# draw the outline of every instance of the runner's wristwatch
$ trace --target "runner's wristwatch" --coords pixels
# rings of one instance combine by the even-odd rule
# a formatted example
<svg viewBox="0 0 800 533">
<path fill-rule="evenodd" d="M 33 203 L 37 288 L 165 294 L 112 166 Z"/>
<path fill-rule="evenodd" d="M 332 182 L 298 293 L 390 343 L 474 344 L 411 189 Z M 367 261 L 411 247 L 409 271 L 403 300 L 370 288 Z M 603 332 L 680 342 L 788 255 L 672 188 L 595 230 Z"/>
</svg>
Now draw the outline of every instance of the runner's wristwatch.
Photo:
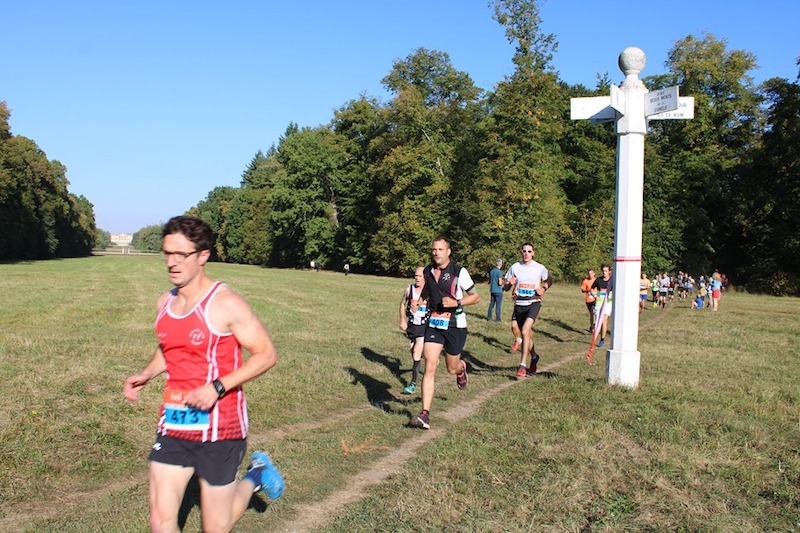
<svg viewBox="0 0 800 533">
<path fill-rule="evenodd" d="M 219 379 L 215 379 L 212 383 L 217 393 L 220 398 L 225 394 L 226 390 L 224 386 Z"/>
</svg>

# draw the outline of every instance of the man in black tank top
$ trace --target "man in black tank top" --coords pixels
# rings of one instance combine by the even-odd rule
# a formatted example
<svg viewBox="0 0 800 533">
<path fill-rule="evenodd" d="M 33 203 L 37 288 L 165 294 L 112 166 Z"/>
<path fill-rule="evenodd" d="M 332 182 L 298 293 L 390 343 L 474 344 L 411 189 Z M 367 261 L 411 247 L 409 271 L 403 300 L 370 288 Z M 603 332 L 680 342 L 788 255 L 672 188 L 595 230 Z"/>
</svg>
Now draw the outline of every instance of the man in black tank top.
<svg viewBox="0 0 800 533">
<path fill-rule="evenodd" d="M 422 297 L 427 300 L 430 310 L 425 337 L 423 352 L 425 360 L 425 369 L 422 382 L 422 413 L 411 418 L 410 425 L 424 429 L 430 429 L 429 413 L 434 395 L 435 372 L 441 352 L 445 350 L 447 371 L 452 375 L 456 375 L 456 382 L 459 389 L 466 388 L 468 381 L 466 363 L 460 358 L 467 337 L 466 317 L 462 306 L 477 304 L 480 300 L 480 296 L 475 290 L 475 285 L 466 269 L 455 264 L 450 261 L 451 250 L 449 241 L 443 237 L 439 237 L 432 242 L 432 252 L 433 264 L 424 269 L 425 287 Z"/>
</svg>

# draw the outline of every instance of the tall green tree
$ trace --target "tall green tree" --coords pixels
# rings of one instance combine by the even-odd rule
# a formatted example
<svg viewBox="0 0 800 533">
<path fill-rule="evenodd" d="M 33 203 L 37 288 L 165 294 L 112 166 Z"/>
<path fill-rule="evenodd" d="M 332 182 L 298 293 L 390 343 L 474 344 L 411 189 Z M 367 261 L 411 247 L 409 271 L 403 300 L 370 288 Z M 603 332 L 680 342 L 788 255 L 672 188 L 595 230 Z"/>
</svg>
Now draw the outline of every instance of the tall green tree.
<svg viewBox="0 0 800 533">
<path fill-rule="evenodd" d="M 277 158 L 285 172 L 278 175 L 270 194 L 271 211 L 270 223 L 275 236 L 271 252 L 271 263 L 285 266 L 303 266 L 311 259 L 326 264 L 335 248 L 335 236 L 339 226 L 339 198 L 346 193 L 342 179 L 342 172 L 346 159 L 346 151 L 334 132 L 328 127 L 304 128 L 283 138 L 278 147 Z"/>
<path fill-rule="evenodd" d="M 159 224 L 155 225 L 150 225 L 142 228 L 133 234 L 131 245 L 134 248 L 141 251 L 154 252 L 159 252 L 162 248 L 162 234 L 163 226 Z"/>
<path fill-rule="evenodd" d="M 339 224 L 335 239 L 335 248 L 332 254 L 336 264 L 349 263 L 354 270 L 370 272 L 375 270 L 370 251 L 371 244 L 379 213 L 379 197 L 386 192 L 385 186 L 386 182 L 380 174 L 370 169 L 375 169 L 383 154 L 376 141 L 386 134 L 390 126 L 388 121 L 386 108 L 382 107 L 376 99 L 363 96 L 350 102 L 335 112 L 332 127 L 339 138 L 344 152 L 344 165 L 341 170 L 342 187 L 347 192 L 339 197 Z"/>
<path fill-rule="evenodd" d="M 652 167 L 649 175 L 653 180 L 647 185 L 664 190 L 670 205 L 677 209 L 676 216 L 672 218 L 673 229 L 680 234 L 680 248 L 676 254 L 676 266 L 694 272 L 709 272 L 713 267 L 730 268 L 736 259 L 724 249 L 732 234 L 729 222 L 737 207 L 731 203 L 730 192 L 758 144 L 763 125 L 761 100 L 749 72 L 757 67 L 755 55 L 743 50 L 728 50 L 726 41 L 707 33 L 700 39 L 690 35 L 678 41 L 668 54 L 667 74 L 644 79 L 650 90 L 678 84 L 681 94 L 695 97 L 695 119 L 686 121 L 653 121 L 648 142 L 650 148 L 659 153 L 662 166 Z"/>
<path fill-rule="evenodd" d="M 456 185 L 463 177 L 455 175 L 457 148 L 465 127 L 470 125 L 473 104 L 482 93 L 467 74 L 454 68 L 447 54 L 420 48 L 404 59 L 395 62 L 391 71 L 382 81 L 385 87 L 395 94 L 386 112 L 388 128 L 374 143 L 384 154 L 371 168 L 369 172 L 379 175 L 384 183 L 378 200 L 380 211 L 371 248 L 373 260 L 382 271 L 409 273 L 427 257 L 431 239 L 443 233 L 452 237 L 460 222 Z"/>
<path fill-rule="evenodd" d="M 581 279 L 589 268 L 598 270 L 600 265 L 611 260 L 613 255 L 615 220 L 616 158 L 616 138 L 612 125 L 594 125 L 582 120 L 569 120 L 566 124 L 564 135 L 560 143 L 566 167 L 562 186 L 568 202 L 568 224 L 571 229 L 571 238 L 564 242 L 568 252 L 564 275 L 572 279 Z M 568 97 L 606 96 L 611 89 L 607 78 L 600 78 L 596 88 L 590 91 L 580 85 L 568 89 Z"/>
<path fill-rule="evenodd" d="M 93 245 L 94 249 L 103 250 L 111 245 L 111 237 L 110 232 L 97 228 L 96 232 L 96 236 Z"/>
<path fill-rule="evenodd" d="M 194 207 L 190 209 L 188 214 L 202 219 L 210 225 L 215 235 L 216 240 L 213 258 L 228 262 L 229 258 L 227 248 L 227 235 L 229 226 L 226 221 L 226 218 L 231 205 L 241 190 L 230 186 L 221 186 L 215 188 L 201 201 Z"/>
<path fill-rule="evenodd" d="M 270 221 L 271 210 L 268 198 L 269 193 L 268 189 L 258 189 L 251 187 L 244 187 L 234 196 L 225 215 L 224 233 L 225 251 L 225 260 L 233 263 L 260 265 L 268 265 L 271 256 L 273 236 Z"/>
<path fill-rule="evenodd" d="M 763 136 L 763 141 L 746 172 L 733 191 L 734 204 L 740 207 L 734 215 L 738 230 L 737 240 L 740 262 L 739 278 L 751 289 L 781 295 L 800 295 L 800 238 L 797 231 L 800 226 L 800 109 L 800 83 L 774 77 L 763 84 L 768 107 L 767 128 Z"/>
<path fill-rule="evenodd" d="M 568 101 L 549 62 L 557 45 L 553 36 L 542 32 L 538 4 L 532 0 L 498 0 L 493 3 L 495 20 L 505 27 L 508 40 L 516 46 L 514 74 L 499 83 L 489 100 L 490 112 L 481 127 L 485 141 L 479 149 L 482 156 L 462 184 L 459 205 L 470 206 L 459 214 L 464 235 L 481 257 L 487 255 L 486 249 L 508 258 L 517 258 L 516 251 L 523 242 L 533 242 L 537 250 L 537 257 L 558 275 L 565 270 L 567 254 L 563 244 L 570 236 L 572 231 L 568 224 L 568 207 L 561 183 L 565 175 L 564 158 L 560 147 Z M 467 201 L 468 195 L 478 200 L 477 204 Z"/>
<path fill-rule="evenodd" d="M 68 190 L 69 183 L 66 177 L 66 167 L 57 161 L 49 161 L 44 153 L 32 139 L 12 135 L 8 122 L 10 113 L 5 102 L 0 102 L 0 237 L 0 259 L 41 259 L 87 255 L 91 252 L 95 229 L 93 208 L 86 198 L 73 196 Z"/>
<path fill-rule="evenodd" d="M 273 144 L 265 155 L 259 150 L 243 173 L 241 185 L 244 188 L 248 187 L 256 189 L 270 189 L 278 178 L 284 174 L 284 170 L 280 162 L 277 157 L 277 150 Z"/>
</svg>

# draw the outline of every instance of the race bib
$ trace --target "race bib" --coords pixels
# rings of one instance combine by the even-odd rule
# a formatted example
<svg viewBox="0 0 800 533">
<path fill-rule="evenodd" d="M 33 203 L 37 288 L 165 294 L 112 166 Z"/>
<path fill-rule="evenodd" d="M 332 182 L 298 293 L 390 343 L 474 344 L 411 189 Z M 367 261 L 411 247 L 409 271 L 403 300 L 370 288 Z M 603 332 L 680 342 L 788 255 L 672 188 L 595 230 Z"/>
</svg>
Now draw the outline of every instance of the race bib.
<svg viewBox="0 0 800 533">
<path fill-rule="evenodd" d="M 605 301 L 608 296 L 608 292 L 606 291 L 601 291 L 597 293 L 597 299 L 594 304 L 602 305 Z M 609 297 L 608 301 L 610 302 L 611 300 Z"/>
<path fill-rule="evenodd" d="M 451 316 L 451 312 L 433 312 L 430 317 L 428 323 L 432 327 L 438 329 L 447 330 L 449 327 Z"/>
<path fill-rule="evenodd" d="M 522 299 L 527 299 L 538 298 L 538 295 L 536 291 L 536 284 L 528 284 L 522 283 L 518 285 L 517 291 L 518 297 Z"/>
<path fill-rule="evenodd" d="M 163 398 L 165 411 L 164 412 L 164 428 L 172 430 L 189 431 L 206 430 L 210 428 L 209 417 L 209 412 L 186 406 L 185 399 L 190 392 L 185 390 L 165 389 Z"/>
</svg>

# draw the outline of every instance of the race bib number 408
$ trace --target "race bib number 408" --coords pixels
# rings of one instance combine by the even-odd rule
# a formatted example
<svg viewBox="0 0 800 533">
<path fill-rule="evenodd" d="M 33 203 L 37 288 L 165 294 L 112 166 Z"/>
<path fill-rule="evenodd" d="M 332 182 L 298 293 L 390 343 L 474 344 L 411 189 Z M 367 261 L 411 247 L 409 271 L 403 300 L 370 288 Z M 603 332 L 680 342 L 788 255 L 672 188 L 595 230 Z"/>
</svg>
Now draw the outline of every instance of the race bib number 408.
<svg viewBox="0 0 800 533">
<path fill-rule="evenodd" d="M 429 319 L 429 326 L 437 329 L 448 330 L 450 322 L 451 314 L 450 312 L 442 312 L 444 313 L 433 312 Z"/>
<path fill-rule="evenodd" d="M 200 410 L 186 405 L 185 399 L 189 391 L 170 389 L 166 389 L 164 393 L 164 427 L 171 430 L 188 431 L 206 430 L 210 428 L 209 417 L 209 412 Z"/>
</svg>

